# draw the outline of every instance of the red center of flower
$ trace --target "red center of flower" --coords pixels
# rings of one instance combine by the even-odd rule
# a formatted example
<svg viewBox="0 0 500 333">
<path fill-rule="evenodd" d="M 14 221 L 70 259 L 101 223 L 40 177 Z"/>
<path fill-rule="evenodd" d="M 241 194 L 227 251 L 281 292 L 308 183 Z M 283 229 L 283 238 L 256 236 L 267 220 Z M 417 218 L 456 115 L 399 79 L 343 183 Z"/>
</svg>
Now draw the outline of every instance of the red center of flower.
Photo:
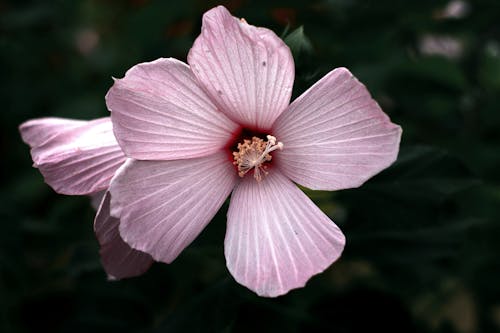
<svg viewBox="0 0 500 333">
<path fill-rule="evenodd" d="M 238 175 L 243 178 L 248 172 L 253 172 L 253 176 L 259 183 L 268 173 L 268 171 L 272 157 L 270 153 L 275 150 L 283 148 L 283 143 L 277 141 L 275 137 L 271 135 L 267 135 L 265 136 L 267 140 L 261 139 L 262 133 L 255 133 L 255 135 L 250 131 L 242 130 L 230 148 L 232 155 L 233 164 L 237 169 Z"/>
</svg>

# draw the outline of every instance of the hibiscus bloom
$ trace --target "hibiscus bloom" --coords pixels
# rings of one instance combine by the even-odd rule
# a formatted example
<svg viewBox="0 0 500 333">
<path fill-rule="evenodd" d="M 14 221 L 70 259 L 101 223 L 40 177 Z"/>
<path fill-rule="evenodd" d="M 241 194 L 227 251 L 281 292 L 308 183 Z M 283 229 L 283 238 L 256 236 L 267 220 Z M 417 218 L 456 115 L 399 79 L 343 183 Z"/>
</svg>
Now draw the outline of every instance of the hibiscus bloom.
<svg viewBox="0 0 500 333">
<path fill-rule="evenodd" d="M 395 161 L 399 147 L 401 128 L 390 121 L 360 82 L 344 67 L 330 72 L 290 104 L 294 75 L 294 63 L 289 48 L 270 30 L 253 26 L 232 16 L 224 7 L 217 7 L 204 14 L 201 34 L 189 52 L 187 64 L 173 58 L 139 64 L 131 68 L 122 79 L 117 79 L 106 97 L 116 139 L 128 159 L 113 176 L 105 202 L 107 207 L 99 213 L 119 219 L 119 232 L 124 241 L 134 249 L 147 253 L 156 261 L 170 263 L 195 239 L 231 194 L 224 247 L 227 266 L 236 281 L 263 296 L 274 297 L 303 286 L 314 275 L 323 271 L 339 258 L 346 240 L 341 231 L 294 183 L 316 190 L 336 190 L 357 187 Z"/>
<path fill-rule="evenodd" d="M 109 117 L 89 121 L 55 118 L 43 118 L 30 120 L 22 124 L 19 129 L 24 142 L 31 146 L 31 154 L 35 167 L 39 169 L 48 185 L 58 193 L 70 195 L 90 195 L 94 206 L 99 208 L 99 214 L 94 225 L 100 246 L 101 260 L 104 268 L 110 279 L 117 279 L 139 275 L 148 269 L 153 261 L 149 255 L 133 249 L 121 239 L 118 229 L 119 219 L 111 217 L 109 213 L 109 196 L 103 196 L 109 185 L 111 179 L 120 165 L 124 163 L 126 158 L 115 139 L 112 130 L 112 124 Z"/>
</svg>

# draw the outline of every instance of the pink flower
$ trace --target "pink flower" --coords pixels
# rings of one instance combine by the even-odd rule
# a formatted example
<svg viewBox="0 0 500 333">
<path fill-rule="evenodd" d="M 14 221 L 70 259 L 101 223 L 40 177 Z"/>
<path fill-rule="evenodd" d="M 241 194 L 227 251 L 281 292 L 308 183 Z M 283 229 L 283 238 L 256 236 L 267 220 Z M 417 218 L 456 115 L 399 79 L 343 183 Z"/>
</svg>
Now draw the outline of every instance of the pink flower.
<svg viewBox="0 0 500 333">
<path fill-rule="evenodd" d="M 339 258 L 346 241 L 341 231 L 293 182 L 315 190 L 336 190 L 357 187 L 395 161 L 398 152 L 401 128 L 390 121 L 360 82 L 345 68 L 334 69 L 289 105 L 294 77 L 294 64 L 289 48 L 270 30 L 252 26 L 234 17 L 223 7 L 217 7 L 204 14 L 201 34 L 196 40 L 188 56 L 188 65 L 173 58 L 139 64 L 130 69 L 123 79 L 116 80 L 106 97 L 116 139 L 128 158 L 115 175 L 99 215 L 119 217 L 119 234 L 132 248 L 150 254 L 155 260 L 170 263 L 190 244 L 210 221 L 231 193 L 225 241 L 225 255 L 228 269 L 236 281 L 263 296 L 277 296 L 304 285 L 314 275 L 323 271 Z"/>
<path fill-rule="evenodd" d="M 109 216 L 109 195 L 102 197 L 118 167 L 124 163 L 126 158 L 116 141 L 112 131 L 112 125 L 109 117 L 90 121 L 74 120 L 58 118 L 45 118 L 30 120 L 20 125 L 20 131 L 23 139 L 31 148 L 31 153 L 35 168 L 39 169 L 47 183 L 58 193 L 73 195 L 89 195 L 99 203 L 99 213 L 94 225 L 95 231 L 101 247 L 100 251 L 102 263 L 110 279 L 117 279 L 139 275 L 148 269 L 153 261 L 149 255 L 133 249 L 122 240 L 118 231 L 119 219 Z"/>
</svg>

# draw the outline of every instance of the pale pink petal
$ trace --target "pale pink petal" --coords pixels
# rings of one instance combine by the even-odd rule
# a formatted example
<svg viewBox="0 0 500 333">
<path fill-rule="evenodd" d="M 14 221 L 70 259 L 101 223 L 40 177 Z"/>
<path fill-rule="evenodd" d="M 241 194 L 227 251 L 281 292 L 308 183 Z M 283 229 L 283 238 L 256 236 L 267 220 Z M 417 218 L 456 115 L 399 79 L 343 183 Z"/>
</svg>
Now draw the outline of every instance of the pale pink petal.
<svg viewBox="0 0 500 333">
<path fill-rule="evenodd" d="M 285 294 L 291 289 L 303 287 L 312 276 L 323 271 L 339 258 L 344 248 L 345 238 L 339 228 L 300 190 L 288 179 L 276 169 L 271 169 L 268 176 L 258 183 L 251 177 L 245 177 L 233 192 L 228 213 L 228 222 L 225 243 L 225 253 L 228 269 L 238 282 L 262 296 L 274 297 Z"/>
<path fill-rule="evenodd" d="M 19 129 L 24 142 L 33 148 L 38 147 L 43 145 L 52 139 L 57 135 L 61 133 L 81 126 L 87 123 L 87 121 L 52 117 L 45 118 L 40 118 L 27 121 L 20 125 Z M 34 158 L 38 158 L 38 156 L 34 156 Z"/>
<path fill-rule="evenodd" d="M 219 150 L 227 144 L 231 137 L 232 133 L 237 131 L 239 127 L 220 112 L 201 89 L 189 67 L 183 62 L 170 58 L 136 65 L 129 70 L 123 79 L 116 80 L 106 97 L 106 102 L 111 114 L 115 134 L 120 145 L 127 155 L 136 159 L 145 160 L 167 160 L 197 157 L 210 155 Z"/>
<path fill-rule="evenodd" d="M 91 194 L 90 196 L 91 206 L 97 211 L 99 208 L 103 200 L 104 196 L 104 195 L 108 192 L 104 190 Z"/>
<path fill-rule="evenodd" d="M 62 120 L 58 123 L 39 120 L 31 121 L 21 124 L 20 129 L 23 139 L 32 147 L 31 152 L 35 167 L 39 168 L 46 182 L 57 192 L 62 194 L 77 195 L 91 194 L 106 189 L 116 170 L 125 161 L 125 157 L 117 143 L 113 134 L 111 121 L 109 117 L 88 121 L 80 121 Z"/>
<path fill-rule="evenodd" d="M 293 102 L 288 109 L 277 119 L 272 132 L 284 145 L 284 150 L 274 152 L 273 160 L 285 174 L 294 181 L 311 189 L 324 190 L 337 190 L 359 186 L 368 179 L 393 163 L 397 157 L 402 129 L 393 123 L 372 98 L 366 88 L 346 68 L 338 68 L 329 73 Z"/>
<path fill-rule="evenodd" d="M 133 249 L 121 239 L 119 232 L 119 219 L 110 216 L 110 197 L 109 192 L 106 192 L 96 216 L 94 224 L 94 228 L 100 247 L 101 262 L 109 278 L 113 280 L 136 276 L 140 275 L 147 271 L 153 262 L 153 259 L 147 254 Z"/>
<path fill-rule="evenodd" d="M 226 152 L 219 152 L 209 156 L 191 159 L 170 161 L 146 161 L 128 160 L 110 184 L 111 202 L 111 215 L 121 218 L 120 233 L 123 239 L 134 248 L 150 254 L 155 260 L 170 263 L 179 255 L 182 250 L 190 244 L 209 222 L 221 206 L 233 188 L 238 178 Z"/>
<path fill-rule="evenodd" d="M 256 27 L 233 17 L 224 7 L 220 6 L 204 13 L 201 34 L 196 40 L 188 56 L 188 61 L 193 71 L 221 111 L 237 122 L 247 127 L 263 130 L 270 129 L 274 121 L 288 105 L 292 91 L 294 76 L 294 63 L 290 50 L 281 39 L 268 29 Z"/>
</svg>

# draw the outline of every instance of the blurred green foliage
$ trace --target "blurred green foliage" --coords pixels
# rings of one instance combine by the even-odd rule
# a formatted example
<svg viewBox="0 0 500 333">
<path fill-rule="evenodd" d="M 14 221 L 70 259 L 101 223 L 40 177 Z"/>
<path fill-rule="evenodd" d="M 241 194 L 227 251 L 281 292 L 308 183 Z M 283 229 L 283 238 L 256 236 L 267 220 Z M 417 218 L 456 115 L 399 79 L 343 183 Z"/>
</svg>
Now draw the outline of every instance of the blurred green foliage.
<svg viewBox="0 0 500 333">
<path fill-rule="evenodd" d="M 332 193 L 306 191 L 347 234 L 347 245 L 343 258 L 302 288 L 277 299 L 260 298 L 236 283 L 226 270 L 223 253 L 226 205 L 202 234 L 172 265 L 156 264 L 143 277 L 108 283 L 99 262 L 98 247 L 92 230 L 93 211 L 87 198 L 56 196 L 31 165 L 28 148 L 21 142 L 16 126 L 30 118 L 48 116 L 89 119 L 108 115 L 103 99 L 114 77 L 121 77 L 133 64 L 161 57 L 175 57 L 183 61 L 200 28 L 202 12 L 220 3 L 215 1 L 82 0 L 26 1 L 0 0 L 0 94 L 2 102 L 0 144 L 2 163 L 0 202 L 0 332 L 320 332 L 500 332 L 500 20 L 500 3 L 496 0 L 468 1 L 465 13 L 453 17 L 444 10 L 449 3 L 441 0 L 401 1 L 378 0 L 270 1 L 235 0 L 220 2 L 252 24 L 269 27 L 284 38 L 294 53 L 296 68 L 295 97 L 332 69 L 344 65 L 366 84 L 380 105 L 404 131 L 399 161 L 360 188 Z"/>
</svg>

